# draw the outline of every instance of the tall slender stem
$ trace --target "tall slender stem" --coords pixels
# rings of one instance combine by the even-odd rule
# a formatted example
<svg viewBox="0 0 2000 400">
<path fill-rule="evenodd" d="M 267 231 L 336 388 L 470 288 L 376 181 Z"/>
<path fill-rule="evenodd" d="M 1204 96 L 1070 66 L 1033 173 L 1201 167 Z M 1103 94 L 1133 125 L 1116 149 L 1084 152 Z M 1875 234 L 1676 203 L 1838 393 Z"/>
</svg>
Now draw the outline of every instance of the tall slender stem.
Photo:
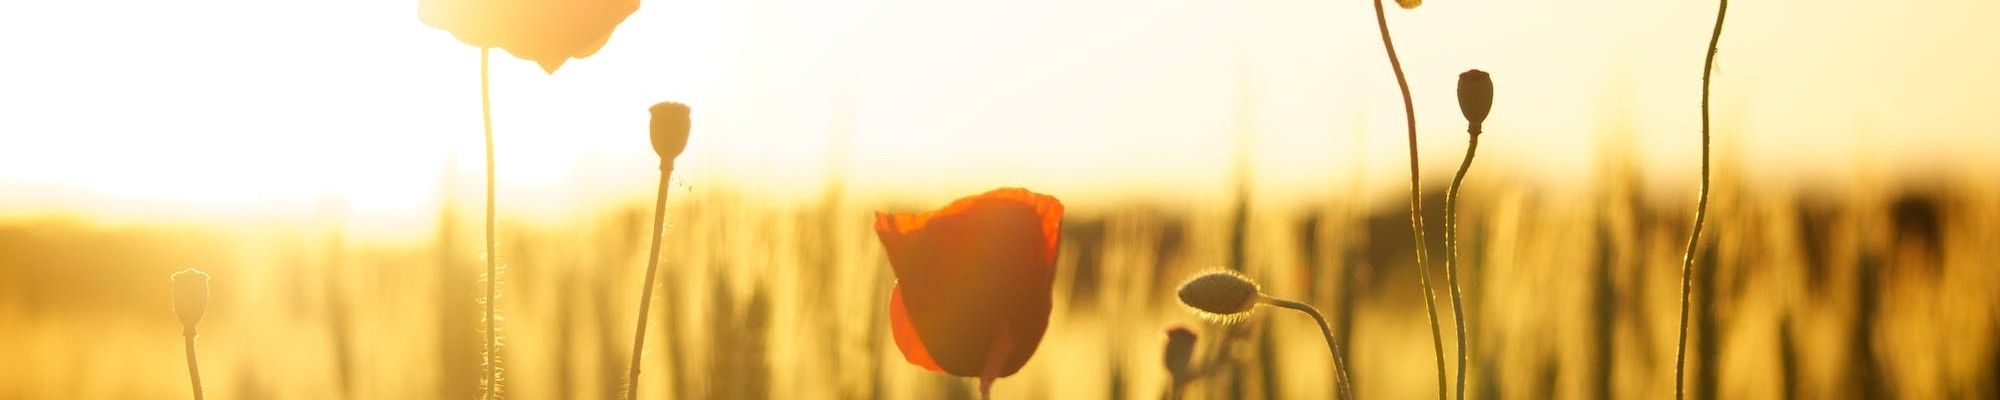
<svg viewBox="0 0 2000 400">
<path fill-rule="evenodd" d="M 1728 0 L 1719 0 L 1717 15 L 1705 58 L 1702 82 L 1701 121 L 1702 148 L 1700 189 L 1694 226 L 1684 253 L 1682 271 L 1679 328 L 1675 365 L 1675 399 L 1685 399 L 1685 364 L 1692 289 L 1692 275 L 1695 255 L 1705 220 L 1710 190 L 1710 114 L 1710 85 L 1713 66 L 1727 8 Z"/>
<path fill-rule="evenodd" d="M 1305 313 L 1314 318 L 1322 332 L 1336 366 L 1336 375 L 1341 393 L 1341 398 L 1352 399 L 1351 383 L 1348 377 L 1347 368 L 1344 358 L 1339 346 L 1334 338 L 1331 328 L 1322 314 L 1313 307 L 1307 304 L 1266 296 L 1260 296 L 1260 301 L 1275 306 L 1297 310 Z"/>
<path fill-rule="evenodd" d="M 633 348 L 630 360 L 625 398 L 631 400 L 637 398 L 638 379 L 641 369 L 642 354 L 652 294 L 654 290 L 657 268 L 662 240 L 666 201 L 669 193 L 669 186 L 672 170 L 671 165 L 662 167 L 656 200 L 651 242 L 639 311 L 633 341 Z"/>
<path fill-rule="evenodd" d="M 194 341 L 196 335 L 189 333 L 184 335 L 184 345 L 194 399 L 199 400 L 205 399 L 202 387 Z"/>
<path fill-rule="evenodd" d="M 1456 207 L 1463 180 L 1473 161 L 1479 141 L 1480 128 L 1475 124 L 1469 129 L 1470 137 L 1465 156 L 1447 192 L 1445 207 L 1445 227 L 1446 273 L 1456 325 L 1458 357 L 1456 380 L 1456 399 L 1463 400 L 1465 396 L 1468 356 L 1467 326 L 1458 274 L 1457 216 Z"/>
<path fill-rule="evenodd" d="M 1427 247 L 1422 219 L 1422 203 L 1416 122 L 1412 96 L 1389 32 L 1382 0 L 1374 0 L 1374 9 L 1382 41 L 1401 93 L 1406 119 L 1411 176 L 1411 197 L 1410 201 L 1411 217 L 1419 277 L 1423 288 L 1423 295 L 1432 333 L 1438 389 L 1438 398 L 1442 400 L 1447 398 L 1446 378 L 1442 336 L 1436 310 L 1434 289 L 1429 276 Z"/>
<path fill-rule="evenodd" d="M 486 261 L 485 324 L 485 355 L 486 383 L 484 390 L 484 398 L 491 399 L 495 396 L 498 384 L 498 366 L 495 362 L 497 349 L 496 315 L 497 263 L 495 232 L 495 163 L 490 98 L 489 77 L 490 47 L 480 49 L 481 63 L 480 85 L 481 89 L 482 117 L 484 128 L 486 171 L 485 248 Z"/>
</svg>

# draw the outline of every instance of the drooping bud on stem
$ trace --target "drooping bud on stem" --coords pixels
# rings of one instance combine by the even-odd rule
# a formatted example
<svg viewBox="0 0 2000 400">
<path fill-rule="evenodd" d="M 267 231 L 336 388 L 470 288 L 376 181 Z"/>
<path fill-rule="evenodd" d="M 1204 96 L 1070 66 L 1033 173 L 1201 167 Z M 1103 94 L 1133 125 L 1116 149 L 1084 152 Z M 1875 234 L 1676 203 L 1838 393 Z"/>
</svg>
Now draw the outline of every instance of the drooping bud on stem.
<svg viewBox="0 0 2000 400">
<path fill-rule="evenodd" d="M 1222 270 L 1199 275 L 1182 284 L 1177 295 L 1183 303 L 1199 311 L 1202 316 L 1217 322 L 1232 322 L 1244 316 L 1259 303 L 1296 310 L 1308 314 L 1318 323 L 1335 365 L 1335 375 L 1342 398 L 1352 398 L 1346 364 L 1324 316 L 1308 304 L 1266 296 L 1255 283 L 1234 271 Z M 1170 371 L 1172 367 L 1173 347 L 1170 341 L 1168 359 Z M 1193 336 L 1189 331 L 1188 342 L 1191 347 Z"/>
<path fill-rule="evenodd" d="M 1216 317 L 1229 317 L 1248 312 L 1253 309 L 1261 295 L 1257 285 L 1239 274 L 1225 270 L 1203 274 L 1190 279 L 1182 285 L 1178 292 L 1179 299 L 1188 306 Z"/>
<path fill-rule="evenodd" d="M 1470 134 L 1477 135 L 1482 132 L 1482 125 L 1491 110 L 1494 92 L 1493 84 L 1488 73 L 1477 69 L 1473 69 L 1460 74 L 1457 89 L 1457 94 L 1459 105 L 1464 116 L 1469 123 L 1468 130 Z"/>
<path fill-rule="evenodd" d="M 661 159 L 662 170 L 671 170 L 675 159 L 685 150 L 691 127 L 690 108 L 684 104 L 672 102 L 662 102 L 650 107 L 651 118 L 650 131 L 652 146 Z"/>
<path fill-rule="evenodd" d="M 203 317 L 208 300 L 209 288 L 209 275 L 197 269 L 190 268 L 185 270 L 172 274 L 174 298 L 174 309 L 178 316 L 184 329 L 184 335 L 189 336 L 195 335 L 198 324 Z"/>
</svg>

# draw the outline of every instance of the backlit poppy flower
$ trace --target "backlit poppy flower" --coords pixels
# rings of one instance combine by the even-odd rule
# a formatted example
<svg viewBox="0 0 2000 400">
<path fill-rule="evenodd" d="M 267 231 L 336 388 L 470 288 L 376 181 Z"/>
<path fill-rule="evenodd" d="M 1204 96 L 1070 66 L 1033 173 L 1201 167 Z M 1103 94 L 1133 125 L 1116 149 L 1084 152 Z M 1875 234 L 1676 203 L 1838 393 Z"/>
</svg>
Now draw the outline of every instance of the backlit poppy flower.
<svg viewBox="0 0 2000 400">
<path fill-rule="evenodd" d="M 1063 206 L 1056 198 L 1016 188 L 1006 188 L 956 200 L 942 209 L 921 213 L 877 213 L 874 227 L 898 279 L 891 296 L 891 320 L 895 341 L 908 362 L 935 371 L 981 379 L 981 393 L 986 395 L 994 379 L 1015 374 L 1032 356 L 1045 332 L 1051 307 L 1051 293 L 1058 250 Z"/>
<path fill-rule="evenodd" d="M 463 43 L 482 48 L 499 47 L 520 58 L 535 61 L 548 73 L 552 73 L 570 58 L 582 58 L 593 54 L 606 43 L 615 27 L 638 8 L 639 0 L 419 0 L 419 18 L 427 25 L 450 32 Z"/>
</svg>

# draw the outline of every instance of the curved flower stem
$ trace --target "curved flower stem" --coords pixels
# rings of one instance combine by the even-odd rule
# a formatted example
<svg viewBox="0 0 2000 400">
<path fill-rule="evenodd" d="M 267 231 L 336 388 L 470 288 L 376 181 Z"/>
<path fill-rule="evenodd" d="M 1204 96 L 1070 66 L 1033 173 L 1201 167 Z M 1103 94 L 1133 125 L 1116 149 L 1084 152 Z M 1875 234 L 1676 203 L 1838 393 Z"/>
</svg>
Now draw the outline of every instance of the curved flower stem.
<svg viewBox="0 0 2000 400">
<path fill-rule="evenodd" d="M 1352 399 L 1351 383 L 1348 377 L 1347 368 L 1343 355 L 1324 316 L 1314 308 L 1306 304 L 1267 296 L 1259 295 L 1259 301 L 1271 305 L 1301 311 L 1314 318 L 1322 332 L 1336 365 L 1336 375 L 1341 393 L 1341 398 Z"/>
<path fill-rule="evenodd" d="M 480 83 L 481 87 L 482 117 L 484 127 L 486 172 L 485 246 L 487 263 L 486 270 L 485 315 L 485 352 L 486 384 L 484 388 L 484 398 L 490 399 L 495 398 L 498 384 L 498 367 L 496 363 L 497 342 L 496 319 L 497 260 L 495 234 L 495 163 L 491 115 L 489 77 L 490 48 L 482 47 L 480 51 L 481 61 Z"/>
<path fill-rule="evenodd" d="M 664 217 L 670 182 L 673 169 L 669 164 L 662 167 L 656 200 L 651 243 L 641 300 L 636 324 L 632 354 L 630 359 L 625 399 L 630 400 L 637 398 L 638 379 L 641 369 L 642 353 L 652 295 L 654 290 L 657 268 L 663 236 Z"/>
<path fill-rule="evenodd" d="M 202 400 L 204 397 L 198 365 L 194 339 L 196 335 L 189 333 L 184 335 L 184 342 L 187 361 L 193 393 L 194 400 Z"/>
<path fill-rule="evenodd" d="M 1449 289 L 1456 325 L 1458 357 L 1456 381 L 1456 399 L 1463 400 L 1465 396 L 1468 357 L 1467 326 L 1458 275 L 1457 217 L 1456 208 L 1462 182 L 1473 161 L 1479 141 L 1480 128 L 1475 124 L 1469 129 L 1470 135 L 1469 144 L 1464 158 L 1448 190 L 1445 206 L 1445 241 L 1447 282 Z"/>
<path fill-rule="evenodd" d="M 1447 399 L 1446 377 L 1442 338 L 1436 310 L 1434 290 L 1428 271 L 1428 260 L 1422 212 L 1419 163 L 1416 124 L 1412 96 L 1389 32 L 1382 0 L 1374 0 L 1374 9 L 1382 41 L 1402 95 L 1407 129 L 1411 175 L 1411 218 L 1419 276 L 1432 333 L 1438 386 L 1438 399 Z"/>
<path fill-rule="evenodd" d="M 1709 102 L 1711 74 L 1727 7 L 1727 0 L 1719 0 L 1718 12 L 1705 58 L 1702 82 L 1701 122 L 1702 148 L 1700 189 L 1694 227 L 1684 253 L 1681 286 L 1681 297 L 1678 339 L 1675 364 L 1675 399 L 1685 398 L 1684 387 L 1688 324 L 1692 290 L 1692 272 L 1695 254 L 1703 227 L 1709 197 L 1710 153 L 1710 130 Z"/>
</svg>

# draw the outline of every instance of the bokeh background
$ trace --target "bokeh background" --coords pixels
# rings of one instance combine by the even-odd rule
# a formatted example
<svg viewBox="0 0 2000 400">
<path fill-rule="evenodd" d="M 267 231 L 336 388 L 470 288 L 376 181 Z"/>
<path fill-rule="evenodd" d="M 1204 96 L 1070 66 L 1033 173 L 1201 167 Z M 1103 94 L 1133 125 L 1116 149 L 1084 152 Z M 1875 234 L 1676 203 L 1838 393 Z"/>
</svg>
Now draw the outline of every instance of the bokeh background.
<svg viewBox="0 0 2000 400">
<path fill-rule="evenodd" d="M 492 81 L 498 159 L 505 391 L 514 398 L 609 398 L 621 389 L 658 165 L 645 141 L 645 106 L 667 99 L 694 105 L 695 133 L 672 187 L 662 286 L 642 386 L 664 398 L 976 398 L 974 381 L 935 375 L 903 362 L 885 328 L 890 271 L 870 228 L 873 210 L 923 210 L 998 186 L 1021 186 L 1060 197 L 1068 207 L 1050 333 L 1027 368 L 995 386 L 996 398 L 1160 398 L 1168 382 L 1160 361 L 1164 329 L 1181 324 L 1201 332 L 1199 358 L 1220 366 L 1188 389 L 1197 398 L 1327 398 L 1334 382 L 1316 327 L 1302 314 L 1264 311 L 1227 328 L 1196 319 L 1171 298 L 1180 279 L 1215 268 L 1240 269 L 1277 295 L 1305 300 L 1329 313 L 1350 356 L 1357 393 L 1368 398 L 1424 398 L 1434 393 L 1430 346 L 1407 224 L 1407 163 L 1400 104 L 1365 1 L 819 2 L 758 0 L 722 3 L 647 1 L 599 53 L 552 74 L 496 52 Z M 475 398 L 479 392 L 482 173 L 477 51 L 417 21 L 414 2 L 9 2 L 0 5 L 0 399 L 177 398 L 188 390 L 167 274 L 194 266 L 216 275 L 200 339 L 205 382 L 213 398 Z M 2000 2 L 1769 1 L 1733 3 L 1715 75 L 1715 199 L 1698 269 L 1689 385 L 1698 398 L 2000 398 L 2000 175 L 2000 130 L 1988 118 L 2000 92 L 1991 44 L 2000 42 Z M 1499 94 L 1460 212 L 1473 357 L 1468 392 L 1479 398 L 1663 398 L 1671 396 L 1680 253 L 1692 216 L 1697 173 L 1700 63 L 1715 5 L 1698 2 L 1437 1 L 1389 16 L 1415 94 L 1431 225 L 1466 138 L 1451 92 L 1459 70 L 1492 71 Z"/>
</svg>

